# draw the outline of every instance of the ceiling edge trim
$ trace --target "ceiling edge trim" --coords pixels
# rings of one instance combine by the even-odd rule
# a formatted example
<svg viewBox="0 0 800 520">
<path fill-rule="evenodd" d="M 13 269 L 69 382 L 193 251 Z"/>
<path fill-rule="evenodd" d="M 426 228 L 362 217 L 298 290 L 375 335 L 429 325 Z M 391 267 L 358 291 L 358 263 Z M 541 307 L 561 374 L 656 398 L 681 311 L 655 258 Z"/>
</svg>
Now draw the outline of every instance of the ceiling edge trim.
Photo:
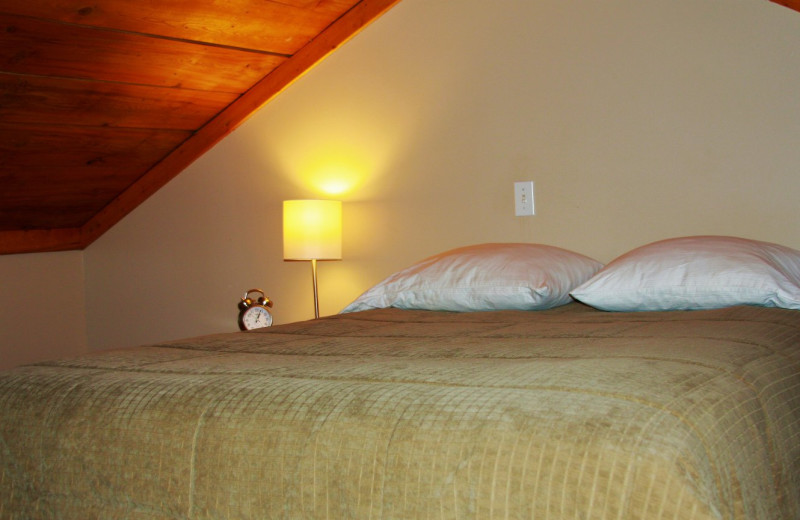
<svg viewBox="0 0 800 520">
<path fill-rule="evenodd" d="M 83 249 L 83 241 L 81 230 L 77 228 L 65 228 L 63 229 L 41 230 L 22 230 L 0 231 L 0 255 L 42 252 L 50 252 Z"/>
</svg>

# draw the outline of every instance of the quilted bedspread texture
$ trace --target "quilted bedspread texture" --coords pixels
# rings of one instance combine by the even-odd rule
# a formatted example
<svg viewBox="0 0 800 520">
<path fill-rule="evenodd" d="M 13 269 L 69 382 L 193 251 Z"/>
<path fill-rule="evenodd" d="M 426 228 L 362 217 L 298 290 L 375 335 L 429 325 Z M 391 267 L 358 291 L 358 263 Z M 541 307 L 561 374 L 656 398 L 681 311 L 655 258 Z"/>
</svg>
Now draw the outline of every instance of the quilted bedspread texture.
<svg viewBox="0 0 800 520">
<path fill-rule="evenodd" d="M 0 519 L 314 519 L 698 519 L 797 520 L 800 516 L 800 311 L 751 307 L 682 312 L 604 313 L 576 303 L 548 311 L 456 313 L 388 309 L 346 314 L 246 333 L 221 334 L 37 364 L 0 373 Z"/>
</svg>

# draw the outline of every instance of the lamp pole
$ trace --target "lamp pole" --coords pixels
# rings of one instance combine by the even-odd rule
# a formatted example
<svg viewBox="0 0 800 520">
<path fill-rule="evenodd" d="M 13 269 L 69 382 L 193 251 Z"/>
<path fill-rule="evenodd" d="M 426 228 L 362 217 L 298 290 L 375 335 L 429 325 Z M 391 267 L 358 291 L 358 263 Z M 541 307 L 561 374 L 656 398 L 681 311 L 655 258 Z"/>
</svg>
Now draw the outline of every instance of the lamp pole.
<svg viewBox="0 0 800 520">
<path fill-rule="evenodd" d="M 317 278 L 317 259 L 311 259 L 312 279 L 313 289 L 314 303 L 315 319 L 319 319 L 318 287 Z"/>
</svg>

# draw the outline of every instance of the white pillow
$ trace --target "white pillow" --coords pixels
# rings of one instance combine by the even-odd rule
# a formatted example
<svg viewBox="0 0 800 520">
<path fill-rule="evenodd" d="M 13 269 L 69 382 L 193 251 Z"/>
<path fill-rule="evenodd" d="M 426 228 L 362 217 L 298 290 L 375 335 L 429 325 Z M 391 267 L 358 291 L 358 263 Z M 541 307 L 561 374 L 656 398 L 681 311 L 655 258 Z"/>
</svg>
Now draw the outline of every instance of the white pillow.
<svg viewBox="0 0 800 520">
<path fill-rule="evenodd" d="M 711 236 L 696 236 L 664 240 L 637 248 L 614 260 L 592 278 L 571 293 L 574 298 L 599 309 L 613 311 L 681 310 L 707 309 L 738 305 L 754 305 L 800 309 L 800 252 L 780 245 L 733 237 Z"/>
<path fill-rule="evenodd" d="M 585 256 L 556 247 L 534 244 L 482 244 L 455 249 L 428 258 L 390 276 L 367 291 L 344 309 L 343 313 L 377 308 L 394 307 L 405 309 L 461 311 L 474 311 L 512 309 L 526 310 L 545 309 L 572 302 L 569 292 L 598 271 L 603 265 Z"/>
</svg>

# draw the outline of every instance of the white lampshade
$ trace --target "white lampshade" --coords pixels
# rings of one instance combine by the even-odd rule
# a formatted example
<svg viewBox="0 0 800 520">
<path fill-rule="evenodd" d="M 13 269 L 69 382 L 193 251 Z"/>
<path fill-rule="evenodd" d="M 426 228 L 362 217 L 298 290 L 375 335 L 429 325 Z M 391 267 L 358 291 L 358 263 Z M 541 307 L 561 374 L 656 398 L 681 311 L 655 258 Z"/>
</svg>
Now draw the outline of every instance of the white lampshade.
<svg viewBox="0 0 800 520">
<path fill-rule="evenodd" d="M 342 224 L 341 211 L 342 205 L 340 201 L 322 200 L 288 200 L 283 202 L 283 243 L 285 260 L 340 260 L 342 256 Z"/>
</svg>

